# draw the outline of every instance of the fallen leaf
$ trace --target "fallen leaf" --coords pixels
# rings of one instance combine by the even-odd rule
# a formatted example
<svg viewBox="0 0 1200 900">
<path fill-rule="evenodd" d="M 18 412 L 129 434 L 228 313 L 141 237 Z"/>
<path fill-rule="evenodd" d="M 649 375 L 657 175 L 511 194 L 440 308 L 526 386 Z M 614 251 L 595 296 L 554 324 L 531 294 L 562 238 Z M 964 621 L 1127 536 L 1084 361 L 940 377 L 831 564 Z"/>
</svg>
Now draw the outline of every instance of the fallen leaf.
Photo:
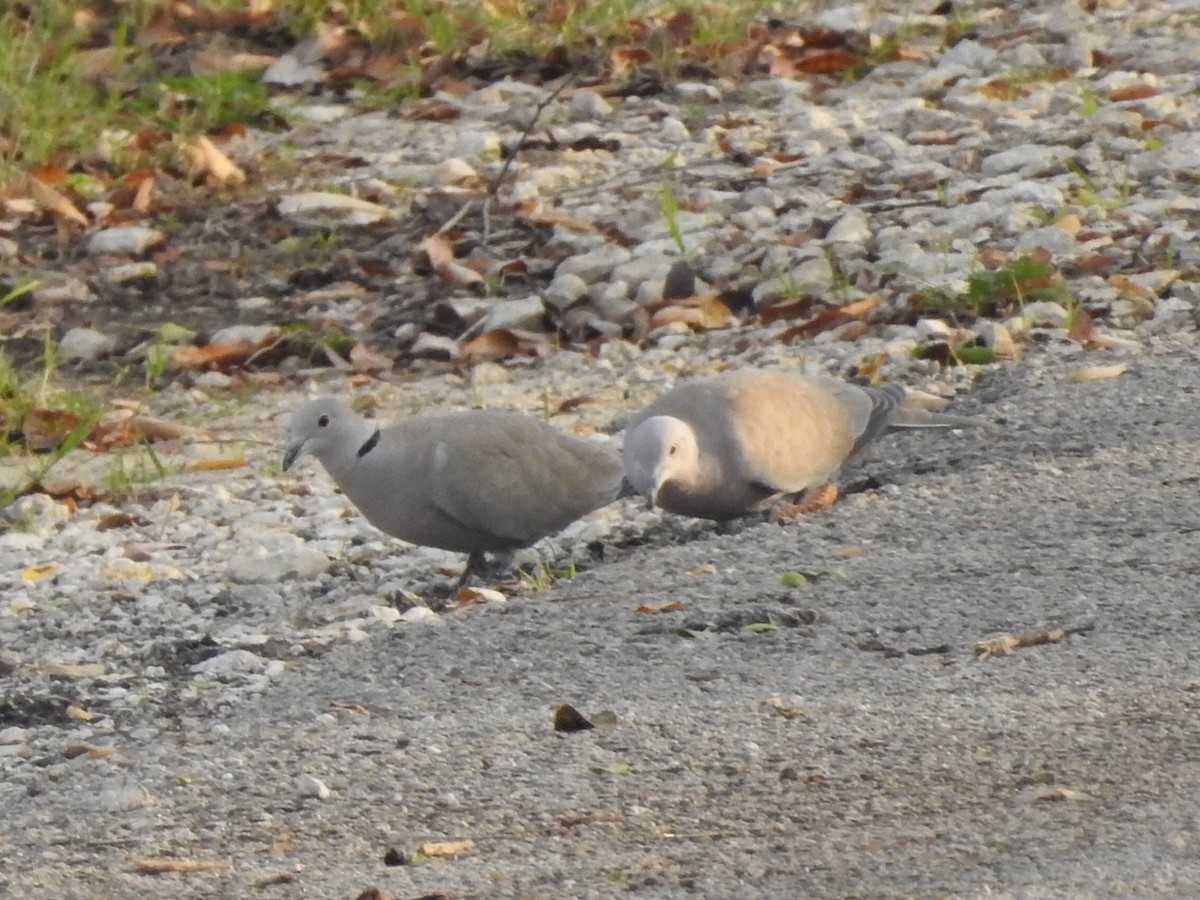
<svg viewBox="0 0 1200 900">
<path fill-rule="evenodd" d="M 583 405 L 595 403 L 600 401 L 600 396 L 595 394 L 585 394 L 568 398 L 560 402 L 553 415 L 563 414 L 574 410 Z"/>
<path fill-rule="evenodd" d="M 711 563 L 704 563 L 690 569 L 687 574 L 694 576 L 714 574 L 718 573 L 717 567 Z"/>
<path fill-rule="evenodd" d="M 1067 632 L 1059 627 L 1051 629 L 1042 629 L 1036 632 L 1027 634 L 1010 634 L 978 642 L 974 645 L 974 651 L 976 655 L 983 659 L 1008 655 L 1018 649 L 1029 647 L 1061 642 L 1066 636 Z"/>
<path fill-rule="evenodd" d="M 1115 89 L 1109 93 L 1109 100 L 1116 102 L 1122 102 L 1146 99 L 1150 97 L 1156 96 L 1160 93 L 1158 89 L 1148 84 L 1136 84 L 1121 88 Z"/>
<path fill-rule="evenodd" d="M 215 458 L 211 459 L 200 460 L 190 463 L 186 466 L 185 471 L 190 472 L 219 471 L 224 471 L 246 467 L 248 464 L 245 458 Z"/>
<path fill-rule="evenodd" d="M 351 349 L 349 355 L 349 361 L 353 370 L 360 372 L 383 372 L 390 371 L 393 365 L 392 358 L 371 349 L 367 344 L 359 342 Z"/>
<path fill-rule="evenodd" d="M 562 704 L 555 711 L 553 717 L 553 727 L 556 732 L 572 733 L 593 729 L 594 725 L 582 715 L 579 711 L 569 704 Z"/>
<path fill-rule="evenodd" d="M 149 858 L 136 861 L 133 869 L 139 874 L 193 874 L 223 872 L 231 869 L 232 865 L 229 861 L 209 860 L 196 860 L 161 858 Z"/>
<path fill-rule="evenodd" d="M 70 718 L 76 721 L 83 722 L 92 722 L 96 718 L 95 714 L 85 708 L 73 703 L 68 703 L 65 709 L 65 714 Z"/>
<path fill-rule="evenodd" d="M 66 195 L 35 177 L 29 179 L 30 191 L 34 199 L 53 214 L 61 219 L 73 222 L 84 227 L 89 226 L 89 220 Z"/>
<path fill-rule="evenodd" d="M 1057 802 L 1087 799 L 1087 795 L 1082 791 L 1058 786 L 1044 785 L 1034 790 L 1028 798 L 1029 802 Z"/>
<path fill-rule="evenodd" d="M 123 512 L 118 512 L 105 515 L 100 518 L 96 525 L 97 531 L 103 531 L 134 526 L 141 526 L 147 524 L 144 520 L 129 513 Z"/>
<path fill-rule="evenodd" d="M 243 365 L 266 344 L 250 341 L 234 341 L 210 344 L 203 346 L 186 346 L 171 348 L 170 359 L 173 366 L 180 369 L 207 369 L 226 370 Z"/>
<path fill-rule="evenodd" d="M 1094 321 L 1089 313 L 1080 307 L 1074 311 L 1070 327 L 1067 333 L 1067 338 L 1078 343 L 1086 348 L 1091 345 L 1095 335 Z"/>
<path fill-rule="evenodd" d="M 787 704 L 781 697 L 774 696 L 760 702 L 760 708 L 771 711 L 787 720 L 808 720 L 812 716 L 807 710 Z"/>
<path fill-rule="evenodd" d="M 1114 378 L 1124 374 L 1128 368 L 1128 363 L 1123 362 L 1105 366 L 1085 366 L 1071 372 L 1066 378 L 1069 383 L 1085 383 Z"/>
<path fill-rule="evenodd" d="M 210 180 L 221 186 L 242 185 L 246 180 L 246 173 L 222 151 L 207 136 L 199 136 L 187 147 L 194 167 L 208 175 Z"/>
<path fill-rule="evenodd" d="M 428 857 L 447 857 L 461 854 L 474 848 L 474 842 L 468 839 L 453 841 L 443 841 L 427 842 L 420 845 L 419 852 Z"/>
<path fill-rule="evenodd" d="M 667 601 L 667 602 L 648 604 L 640 604 L 635 608 L 635 612 L 641 614 L 652 614 L 657 613 L 682 611 L 683 607 L 681 603 L 677 601 Z"/>
<path fill-rule="evenodd" d="M 40 565 L 27 567 L 21 571 L 21 580 L 29 582 L 34 582 L 39 581 L 56 573 L 58 566 L 51 564 Z"/>
<path fill-rule="evenodd" d="M 507 598 L 501 591 L 489 588 L 473 587 L 465 586 L 459 590 L 455 598 L 456 606 L 463 607 L 505 602 Z"/>
</svg>

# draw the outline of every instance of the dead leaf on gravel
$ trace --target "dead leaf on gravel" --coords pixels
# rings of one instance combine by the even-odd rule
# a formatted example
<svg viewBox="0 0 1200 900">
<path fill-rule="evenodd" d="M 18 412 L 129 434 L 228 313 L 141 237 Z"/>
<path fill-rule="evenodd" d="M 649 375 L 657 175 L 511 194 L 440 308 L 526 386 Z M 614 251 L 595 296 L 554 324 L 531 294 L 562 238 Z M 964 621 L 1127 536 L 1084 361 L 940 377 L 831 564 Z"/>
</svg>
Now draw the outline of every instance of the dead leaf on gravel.
<svg viewBox="0 0 1200 900">
<path fill-rule="evenodd" d="M 555 225 L 580 233 L 586 233 L 598 230 L 598 226 L 590 222 L 578 218 L 564 211 L 551 207 L 547 207 L 539 200 L 531 200 L 517 204 L 514 208 L 514 214 L 534 224 Z"/>
<path fill-rule="evenodd" d="M 370 373 L 390 371 L 393 365 L 392 358 L 373 350 L 367 345 L 363 343 L 358 343 L 349 351 L 349 362 L 352 369 L 359 372 Z"/>
<path fill-rule="evenodd" d="M 96 525 L 97 531 L 104 531 L 135 526 L 142 526 L 146 524 L 145 520 L 126 512 L 118 512 L 116 513 L 108 514 L 100 518 Z"/>
<path fill-rule="evenodd" d="M 82 446 L 90 450 L 101 452 L 142 443 L 188 439 L 197 440 L 208 440 L 213 437 L 208 431 L 157 417 L 129 414 L 126 410 L 114 415 L 107 416 L 96 424 Z"/>
<path fill-rule="evenodd" d="M 223 371 L 245 365 L 256 352 L 265 348 L 274 342 L 275 337 L 261 342 L 247 341 L 220 342 L 203 346 L 183 346 L 172 348 L 170 359 L 172 365 L 179 369 L 212 369 Z"/>
<path fill-rule="evenodd" d="M 645 604 L 639 604 L 634 611 L 640 614 L 650 614 L 683 611 L 683 605 L 677 601 L 668 601 L 668 602 Z"/>
<path fill-rule="evenodd" d="M 76 721 L 83 722 L 91 722 L 96 718 L 95 714 L 83 707 L 73 703 L 68 703 L 65 709 L 65 714 L 70 718 Z"/>
<path fill-rule="evenodd" d="M 593 729 L 595 726 L 575 708 L 569 704 L 562 704 L 555 711 L 553 717 L 553 727 L 556 732 L 574 733 Z"/>
<path fill-rule="evenodd" d="M 139 874 L 155 875 L 160 874 L 198 874 L 224 872 L 233 868 L 231 862 L 222 860 L 198 860 L 163 858 L 150 858 L 135 861 L 134 870 Z"/>
<path fill-rule="evenodd" d="M 453 285 L 464 286 L 484 282 L 484 276 L 455 259 L 452 241 L 447 234 L 438 232 L 430 235 L 423 239 L 418 248 L 427 256 L 430 269 L 441 279 Z"/>
<path fill-rule="evenodd" d="M 413 103 L 404 113 L 404 117 L 411 120 L 422 121 L 450 121 L 461 117 L 462 111 L 459 106 L 437 98 L 433 97 Z"/>
<path fill-rule="evenodd" d="M 199 136 L 187 148 L 193 167 L 208 176 L 209 180 L 219 186 L 231 186 L 244 184 L 246 180 L 246 173 L 235 163 L 206 136 Z"/>
<path fill-rule="evenodd" d="M 1106 366 L 1086 366 L 1072 371 L 1067 377 L 1067 382 L 1077 384 L 1109 379 L 1117 377 L 1125 373 L 1128 368 L 1128 363 L 1123 362 Z"/>
<path fill-rule="evenodd" d="M 1095 334 L 1095 328 L 1094 321 L 1088 312 L 1081 308 L 1077 308 L 1072 317 L 1072 321 L 1067 333 L 1067 339 L 1075 342 L 1086 348 L 1091 349 Z"/>
<path fill-rule="evenodd" d="M 44 183 L 40 178 L 35 177 L 28 180 L 32 197 L 59 219 L 68 221 L 84 227 L 89 226 L 89 220 L 75 205 L 67 196 L 48 184 Z"/>
<path fill-rule="evenodd" d="M 243 458 L 216 458 L 191 462 L 185 468 L 186 472 L 224 471 L 242 468 L 248 465 L 247 461 Z"/>
<path fill-rule="evenodd" d="M 872 295 L 841 307 L 832 307 L 819 312 L 807 321 L 787 329 L 775 337 L 781 343 L 790 343 L 797 340 L 808 340 L 822 333 L 852 322 L 864 322 L 866 317 L 880 305 L 879 296 Z"/>
<path fill-rule="evenodd" d="M 500 328 L 488 331 L 468 341 L 460 347 L 460 360 L 468 365 L 483 361 L 505 360 L 516 356 L 543 357 L 549 353 L 551 346 L 546 335 L 517 329 Z"/>
<path fill-rule="evenodd" d="M 659 306 L 651 315 L 649 324 L 652 329 L 675 323 L 683 323 L 694 331 L 715 330 L 731 327 L 738 323 L 738 319 L 732 312 L 716 295 L 682 298 Z"/>
<path fill-rule="evenodd" d="M 485 588 L 465 586 L 458 591 L 454 599 L 455 607 L 462 608 L 478 605 L 485 605 L 489 603 L 502 603 L 507 599 L 502 592 L 491 588 Z"/>
<path fill-rule="evenodd" d="M 65 410 L 35 408 L 27 411 L 20 425 L 20 431 L 28 448 L 36 452 L 51 450 L 61 446 L 74 432 L 86 426 L 84 418 L 78 414 Z"/>
<path fill-rule="evenodd" d="M 1041 785 L 1023 793 L 1022 799 L 1029 803 L 1038 803 L 1072 801 L 1088 799 L 1088 795 L 1079 790 L 1053 785 Z"/>
<path fill-rule="evenodd" d="M 1017 649 L 1055 643 L 1059 643 L 1065 639 L 1067 632 L 1061 628 L 1052 628 L 1026 634 L 1010 634 L 977 642 L 974 647 L 974 653 L 982 659 L 1009 655 Z"/>
<path fill-rule="evenodd" d="M 29 566 L 22 570 L 21 575 L 22 580 L 28 582 L 36 582 L 57 573 L 57 566 L 53 564 L 39 565 Z"/>
<path fill-rule="evenodd" d="M 1159 89 L 1149 84 L 1136 84 L 1116 89 L 1110 92 L 1109 100 L 1113 102 L 1122 102 L 1146 99 L 1159 95 Z"/>
<path fill-rule="evenodd" d="M 811 718 L 811 714 L 807 710 L 788 704 L 780 697 L 774 696 L 760 702 L 759 708 L 773 712 L 787 720 L 807 720 Z"/>
<path fill-rule="evenodd" d="M 554 411 L 553 415 L 563 414 L 574 410 L 584 405 L 600 402 L 601 398 L 598 394 L 585 394 L 568 398 L 560 402 Z"/>
<path fill-rule="evenodd" d="M 453 841 L 441 841 L 427 842 L 420 845 L 419 852 L 425 856 L 433 858 L 455 856 L 473 849 L 475 845 L 473 841 L 468 839 Z"/>
</svg>

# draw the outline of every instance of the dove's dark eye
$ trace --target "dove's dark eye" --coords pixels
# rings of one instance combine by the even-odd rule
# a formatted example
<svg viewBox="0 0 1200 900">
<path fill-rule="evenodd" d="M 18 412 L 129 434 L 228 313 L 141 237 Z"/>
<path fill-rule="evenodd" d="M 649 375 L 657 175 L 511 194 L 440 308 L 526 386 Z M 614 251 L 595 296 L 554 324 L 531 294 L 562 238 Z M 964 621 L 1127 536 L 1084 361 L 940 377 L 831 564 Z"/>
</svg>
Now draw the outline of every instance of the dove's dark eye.
<svg viewBox="0 0 1200 900">
<path fill-rule="evenodd" d="M 323 414 L 318 418 L 317 423 L 319 427 L 324 427 L 328 426 L 330 422 L 330 418 L 328 414 Z"/>
<path fill-rule="evenodd" d="M 671 444 L 668 450 L 668 455 L 675 455 L 679 445 Z"/>
</svg>

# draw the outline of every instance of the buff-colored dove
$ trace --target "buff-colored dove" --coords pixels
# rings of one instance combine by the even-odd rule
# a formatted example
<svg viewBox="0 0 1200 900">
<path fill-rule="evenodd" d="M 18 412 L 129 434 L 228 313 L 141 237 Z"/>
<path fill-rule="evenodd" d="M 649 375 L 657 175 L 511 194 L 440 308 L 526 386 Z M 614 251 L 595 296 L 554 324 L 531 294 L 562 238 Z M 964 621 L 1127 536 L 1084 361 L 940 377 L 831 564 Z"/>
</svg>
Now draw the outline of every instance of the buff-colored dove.
<svg viewBox="0 0 1200 900">
<path fill-rule="evenodd" d="M 539 420 L 511 411 L 487 410 L 436 412 L 417 415 L 382 429 L 338 400 L 328 397 L 307 402 L 291 415 L 289 441 L 281 462 L 285 471 L 305 453 L 317 459 L 349 499 L 372 525 L 389 535 L 416 544 L 469 554 L 461 585 L 482 566 L 487 552 L 505 553 L 528 546 L 615 499 L 622 488 L 622 468 L 616 452 L 593 441 L 564 433 Z"/>
<path fill-rule="evenodd" d="M 622 457 L 626 477 L 632 488 L 652 504 L 672 513 L 723 521 L 751 513 L 778 497 L 823 487 L 848 459 L 886 431 L 903 428 L 944 428 L 979 424 L 973 421 L 905 407 L 906 389 L 896 385 L 868 388 L 821 377 L 807 377 L 780 371 L 758 370 L 732 372 L 686 382 L 661 396 L 627 423 Z"/>
</svg>

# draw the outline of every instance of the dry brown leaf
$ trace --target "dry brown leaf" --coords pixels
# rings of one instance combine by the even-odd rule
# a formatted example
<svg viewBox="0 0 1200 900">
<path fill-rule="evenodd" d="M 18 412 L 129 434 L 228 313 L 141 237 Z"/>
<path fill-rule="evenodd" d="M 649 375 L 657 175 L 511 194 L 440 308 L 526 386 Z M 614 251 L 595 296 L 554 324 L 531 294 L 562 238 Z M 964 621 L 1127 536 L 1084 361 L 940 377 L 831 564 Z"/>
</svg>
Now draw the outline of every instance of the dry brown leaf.
<svg viewBox="0 0 1200 900">
<path fill-rule="evenodd" d="M 199 136 L 187 148 L 194 167 L 208 175 L 212 181 L 221 186 L 239 185 L 246 182 L 245 172 L 222 151 L 206 136 Z"/>
<path fill-rule="evenodd" d="M 650 614 L 682 611 L 683 607 L 681 603 L 677 601 L 669 601 L 667 602 L 648 604 L 640 604 L 635 608 L 635 612 L 641 614 Z"/>
<path fill-rule="evenodd" d="M 1078 307 L 1074 313 L 1070 328 L 1067 333 L 1067 338 L 1078 343 L 1086 348 L 1090 348 L 1095 336 L 1094 320 L 1086 310 Z"/>
<path fill-rule="evenodd" d="M 541 201 L 535 200 L 521 202 L 513 209 L 517 215 L 534 224 L 558 225 L 572 231 L 586 233 L 597 230 L 597 225 L 577 218 L 559 209 L 545 206 Z"/>
<path fill-rule="evenodd" d="M 1044 785 L 1036 788 L 1028 798 L 1029 802 L 1052 802 L 1071 801 L 1087 799 L 1087 794 L 1078 790 L 1052 785 Z"/>
<path fill-rule="evenodd" d="M 442 232 L 436 232 L 422 239 L 419 249 L 425 253 L 430 267 L 438 277 L 452 284 L 464 286 L 485 281 L 483 276 L 455 259 L 453 244 L 449 234 Z"/>
<path fill-rule="evenodd" d="M 517 356 L 543 357 L 549 350 L 549 343 L 545 335 L 514 329 L 490 329 L 460 346 L 460 360 L 468 365 L 483 361 L 502 360 Z"/>
<path fill-rule="evenodd" d="M 359 372 L 373 372 L 390 371 L 394 361 L 389 357 L 373 350 L 364 343 L 358 343 L 350 350 L 349 361 L 352 368 Z"/>
<path fill-rule="evenodd" d="M 74 432 L 81 427 L 84 421 L 80 415 L 64 410 L 34 408 L 27 411 L 20 426 L 26 445 L 32 450 L 40 452 L 58 448 Z"/>
<path fill-rule="evenodd" d="M 68 703 L 65 709 L 65 714 L 70 718 L 76 721 L 88 723 L 95 720 L 96 715 L 85 708 L 73 703 Z"/>
<path fill-rule="evenodd" d="M 974 645 L 974 653 L 983 659 L 1008 655 L 1018 649 L 1060 642 L 1065 639 L 1067 632 L 1059 627 L 1051 629 L 1042 629 L 1036 632 L 1027 634 L 1010 634 L 978 642 Z"/>
<path fill-rule="evenodd" d="M 462 111 L 459 107 L 444 100 L 432 97 L 414 103 L 405 112 L 403 117 L 418 121 L 449 121 L 461 117 Z"/>
<path fill-rule="evenodd" d="M 552 415 L 558 415 L 573 411 L 583 405 L 595 403 L 600 401 L 600 396 L 596 394 L 585 394 L 568 398 L 560 402 Z"/>
<path fill-rule="evenodd" d="M 1120 102 L 1146 99 L 1150 97 L 1156 96 L 1160 93 L 1158 89 L 1148 84 L 1135 84 L 1123 88 L 1119 88 L 1110 92 L 1109 99 L 1114 102 Z"/>
<path fill-rule="evenodd" d="M 185 471 L 190 472 L 224 471 L 246 467 L 249 463 L 243 458 L 216 458 L 200 460 L 190 463 L 186 466 Z"/>
<path fill-rule="evenodd" d="M 1105 366 L 1085 366 L 1071 372 L 1067 377 L 1067 382 L 1077 384 L 1086 383 L 1118 377 L 1126 372 L 1128 368 L 1128 363 L 1122 362 Z"/>
<path fill-rule="evenodd" d="M 771 711 L 787 720 L 799 720 L 804 721 L 810 719 L 811 715 L 807 710 L 787 704 L 781 697 L 775 696 L 760 702 L 760 708 Z"/>
<path fill-rule="evenodd" d="M 879 306 L 879 296 L 872 295 L 841 307 L 834 307 L 823 310 L 805 322 L 787 329 L 776 336 L 776 340 L 785 343 L 790 343 L 796 340 L 807 340 L 817 335 L 855 321 L 863 321 L 868 314 Z"/>
<path fill-rule="evenodd" d="M 420 845 L 419 852 L 428 857 L 446 857 L 458 855 L 474 848 L 474 842 L 468 839 L 453 841 L 441 841 L 427 842 Z"/>
<path fill-rule="evenodd" d="M 502 592 L 491 588 L 463 586 L 456 595 L 454 600 L 456 607 L 465 607 L 505 601 L 506 597 Z"/>
<path fill-rule="evenodd" d="M 1155 295 L 1151 290 L 1125 275 L 1117 273 L 1109 279 L 1109 284 L 1116 289 L 1127 299 L 1153 299 Z"/>
<path fill-rule="evenodd" d="M 865 552 L 865 548 L 860 545 L 853 545 L 841 548 L 837 551 L 839 555 L 845 558 L 854 558 L 861 557 Z"/>
<path fill-rule="evenodd" d="M 54 187 L 35 177 L 28 180 L 30 192 L 35 200 L 60 219 L 75 223 L 84 227 L 89 226 L 89 220 L 75 205 L 69 198 Z"/>
<path fill-rule="evenodd" d="M 142 526 L 147 523 L 138 517 L 126 512 L 117 512 L 102 516 L 96 524 L 97 531 L 104 531 L 135 526 Z"/>
<path fill-rule="evenodd" d="M 211 439 L 211 433 L 202 429 L 155 417 L 133 414 L 128 411 L 121 411 L 98 422 L 82 445 L 88 449 L 101 452 L 150 441 L 168 441 L 186 439 Z"/>
<path fill-rule="evenodd" d="M 653 54 L 644 47 L 627 45 L 614 48 L 610 54 L 610 63 L 613 77 L 618 78 L 628 74 L 632 70 L 651 64 L 654 60 Z"/>
<path fill-rule="evenodd" d="M 170 359 L 173 366 L 180 369 L 208 369 L 225 370 L 244 365 L 256 352 L 268 344 L 249 341 L 233 341 L 210 344 L 203 346 L 181 346 L 173 348 Z"/>
<path fill-rule="evenodd" d="M 194 874 L 223 872 L 231 869 L 232 865 L 229 861 L 213 860 L 197 860 L 162 858 L 147 858 L 135 862 L 134 869 L 138 874 Z"/>
</svg>

